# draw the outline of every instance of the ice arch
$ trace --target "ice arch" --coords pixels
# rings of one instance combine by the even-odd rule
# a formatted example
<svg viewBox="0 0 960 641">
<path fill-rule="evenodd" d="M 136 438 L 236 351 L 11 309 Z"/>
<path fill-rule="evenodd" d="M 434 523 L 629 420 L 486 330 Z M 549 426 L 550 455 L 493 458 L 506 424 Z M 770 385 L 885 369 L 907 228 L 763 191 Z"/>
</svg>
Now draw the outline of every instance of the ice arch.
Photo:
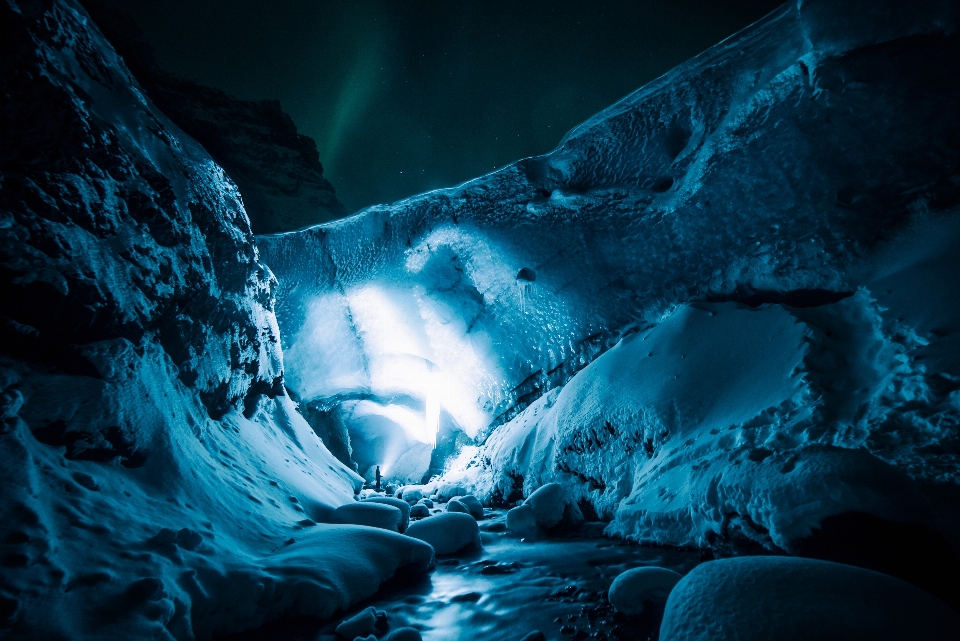
<svg viewBox="0 0 960 641">
<path fill-rule="evenodd" d="M 391 264 L 375 263 L 377 273 L 359 278 L 336 266 L 337 248 L 325 243 L 325 230 L 318 229 L 311 235 L 278 237 L 263 244 L 306 241 L 298 252 L 302 259 L 296 274 L 284 273 L 282 287 L 288 292 L 278 304 L 286 329 L 284 350 L 287 387 L 303 402 L 321 404 L 335 411 L 355 444 L 354 459 L 363 474 L 368 465 L 379 464 L 387 474 L 398 468 L 409 481 L 426 475 L 432 458 L 421 445 L 436 446 L 439 433 L 475 438 L 525 394 L 537 397 L 546 372 L 560 370 L 585 332 L 564 293 L 536 285 L 531 277 L 524 278 L 525 296 L 518 296 L 518 273 L 533 273 L 524 256 L 478 229 L 454 224 L 440 224 L 394 255 Z M 517 386 L 533 374 L 530 391 Z M 357 219 L 340 225 L 356 225 Z"/>
</svg>

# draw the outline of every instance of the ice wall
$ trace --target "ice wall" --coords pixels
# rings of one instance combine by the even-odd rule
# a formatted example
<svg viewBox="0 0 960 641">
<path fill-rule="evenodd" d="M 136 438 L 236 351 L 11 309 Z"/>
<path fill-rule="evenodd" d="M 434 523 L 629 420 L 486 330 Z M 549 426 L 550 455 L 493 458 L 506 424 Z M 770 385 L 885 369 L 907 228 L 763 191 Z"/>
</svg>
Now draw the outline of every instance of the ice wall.
<svg viewBox="0 0 960 641">
<path fill-rule="evenodd" d="M 960 187 L 958 146 L 957 9 L 954 2 L 931 2 L 906 8 L 894 3 L 789 2 L 771 15 L 622 100 L 570 132 L 553 153 L 519 162 L 455 188 L 439 190 L 299 233 L 258 238 L 265 260 L 279 277 L 277 312 L 287 357 L 288 385 L 304 399 L 363 398 L 388 409 L 400 398 L 438 403 L 468 435 L 484 439 L 491 428 L 513 419 L 533 430 L 536 407 L 566 398 L 564 435 L 584 432 L 588 416 L 572 412 L 583 399 L 566 390 L 545 400 L 544 392 L 564 383 L 623 336 L 684 316 L 689 303 L 772 304 L 781 312 L 758 312 L 756 317 L 800 319 L 790 358 L 804 360 L 796 378 L 835 381 L 806 385 L 773 373 L 777 392 L 721 413 L 716 429 L 742 424 L 791 399 L 823 426 L 783 440 L 782 448 L 833 442 L 844 448 L 865 447 L 920 480 L 956 483 L 956 312 L 955 224 Z M 528 444 L 541 457 L 538 476 L 522 465 L 513 472 L 537 479 L 566 474 L 569 482 L 591 484 L 585 462 L 553 457 Z M 604 469 L 598 484 L 623 488 L 603 497 L 584 489 L 608 515 L 632 491 L 634 462 L 629 469 Z M 842 348 L 804 352 L 801 345 L 840 331 L 852 333 Z M 750 334 L 730 334 L 743 340 L 742 359 L 766 359 Z M 897 357 L 862 366 L 843 359 L 877 360 L 871 349 Z M 624 384 L 616 367 L 597 386 Z M 507 477 L 504 461 L 490 457 L 500 482 Z M 653 430 L 632 417 L 628 432 Z M 885 415 L 886 403 L 915 409 Z M 860 314 L 857 323 L 825 319 Z M 887 383 L 900 389 L 889 400 Z M 431 430 L 424 408 L 424 436 Z"/>
<path fill-rule="evenodd" d="M 0 636 L 35 639 L 195 639 L 254 627 L 286 613 L 327 617 L 370 595 L 399 568 L 426 568 L 434 555 L 426 544 L 383 531 L 320 523 L 340 504 L 352 501 L 362 479 L 332 456 L 283 391 L 282 356 L 273 305 L 274 278 L 259 257 L 237 189 L 203 149 L 158 112 L 81 7 L 72 0 L 0 3 L 2 65 L 0 180 L 0 479 Z"/>
</svg>

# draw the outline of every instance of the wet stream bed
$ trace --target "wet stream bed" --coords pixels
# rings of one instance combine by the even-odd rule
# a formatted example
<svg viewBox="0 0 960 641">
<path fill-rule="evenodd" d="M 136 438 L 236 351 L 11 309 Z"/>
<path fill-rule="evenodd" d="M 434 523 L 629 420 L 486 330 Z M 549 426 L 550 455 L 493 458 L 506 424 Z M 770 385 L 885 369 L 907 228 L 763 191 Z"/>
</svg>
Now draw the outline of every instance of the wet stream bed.
<svg viewBox="0 0 960 641">
<path fill-rule="evenodd" d="M 519 538 L 504 531 L 505 512 L 490 510 L 480 525 L 484 549 L 438 558 L 434 572 L 414 578 L 396 578 L 384 584 L 377 594 L 330 621 L 284 620 L 254 631 L 228 637 L 233 641 L 244 641 L 267 638 L 288 641 L 334 641 L 336 625 L 370 605 L 386 613 L 388 629 L 409 626 L 419 629 L 425 641 L 481 640 L 518 641 L 534 630 L 542 631 L 547 639 L 656 640 L 663 609 L 650 608 L 639 616 L 628 618 L 616 613 L 606 600 L 607 591 L 615 576 L 628 569 L 643 566 L 660 566 L 685 574 L 701 562 L 701 552 L 640 546 L 603 537 L 603 523 L 588 523 L 577 530 L 548 538 Z"/>
</svg>

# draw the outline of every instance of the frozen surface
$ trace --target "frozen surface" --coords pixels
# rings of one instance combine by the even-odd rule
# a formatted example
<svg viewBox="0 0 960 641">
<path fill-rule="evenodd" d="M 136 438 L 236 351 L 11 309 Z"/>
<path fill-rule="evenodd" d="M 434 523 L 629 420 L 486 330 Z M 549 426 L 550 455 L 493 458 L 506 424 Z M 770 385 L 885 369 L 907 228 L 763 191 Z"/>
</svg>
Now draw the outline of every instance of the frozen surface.
<svg viewBox="0 0 960 641">
<path fill-rule="evenodd" d="M 828 517 L 852 512 L 960 532 L 956 506 L 960 413 L 960 176 L 960 92 L 955 3 L 792 3 L 572 130 L 551 155 L 523 160 L 465 185 L 374 208 L 336 224 L 255 241 L 237 189 L 205 152 L 157 111 L 76 2 L 2 3 L 4 120 L 17 135 L 3 148 L 0 218 L 3 301 L 0 384 L 0 539 L 5 543 L 0 591 L 3 632 L 28 637 L 203 639 L 289 616 L 332 617 L 369 597 L 391 576 L 421 573 L 433 564 L 433 549 L 412 536 L 361 526 L 331 525 L 336 509 L 353 504 L 363 481 L 343 460 L 409 485 L 402 498 L 474 496 L 506 505 L 553 481 L 564 488 L 566 507 L 608 518 L 607 533 L 652 543 L 791 551 Z M 490 531 L 482 554 L 440 568 L 422 592 L 386 604 L 395 621 L 417 625 L 426 638 L 519 638 L 534 627 L 556 636 L 576 599 L 602 620 L 609 580 L 639 560 L 687 572 L 697 555 L 566 540 L 521 544 Z M 463 532 L 438 532 L 436 542 L 476 542 L 478 522 L 467 514 L 437 514 L 409 526 L 409 534 L 458 518 Z"/>
<path fill-rule="evenodd" d="M 735 303 L 699 303 L 680 307 L 654 327 L 630 335 L 583 370 L 557 393 L 552 392 L 492 434 L 471 464 L 447 474 L 490 500 L 522 492 L 532 499 L 558 481 L 577 499 L 588 500 L 601 514 L 613 519 L 608 531 L 646 542 L 706 547 L 716 539 L 739 538 L 789 551 L 828 515 L 865 511 L 892 521 L 922 521 L 930 515 L 929 504 L 904 471 L 867 452 L 872 415 L 890 412 L 887 394 L 896 389 L 897 374 L 908 374 L 896 345 L 861 331 L 838 331 L 845 323 L 879 323 L 875 305 L 863 291 L 840 302 L 810 311 L 768 305 L 754 309 Z M 860 404 L 831 391 L 854 388 Z M 826 359 L 848 362 L 848 367 L 822 368 Z M 832 328 L 833 339 L 825 346 L 817 340 Z M 854 350 L 871 354 L 867 360 Z"/>
<path fill-rule="evenodd" d="M 960 615 L 922 590 L 894 578 L 859 568 L 816 560 L 764 556 L 707 562 L 697 567 L 677 584 L 668 600 L 660 635 L 661 641 L 744 641 L 830 639 L 856 641 L 919 639 L 934 641 L 952 641 L 960 637 Z"/>
<path fill-rule="evenodd" d="M 948 498 L 960 482 L 960 333 L 960 224 L 960 153 L 952 142 L 960 138 L 960 91 L 956 3 L 933 1 L 907 9 L 896 3 L 786 3 L 759 23 L 656 80 L 574 129 L 551 154 L 523 160 L 458 187 L 367 210 L 349 219 L 292 234 L 257 239 L 279 282 L 277 309 L 291 388 L 302 398 L 327 402 L 350 424 L 351 438 L 363 439 L 369 423 L 350 414 L 361 402 L 376 406 L 384 428 L 397 435 L 397 452 L 384 456 L 388 476 L 402 448 L 461 431 L 483 448 L 474 456 L 447 461 L 447 478 L 484 499 L 509 504 L 548 482 L 558 482 L 612 523 L 609 531 L 645 541 L 701 545 L 732 539 L 787 550 L 828 515 L 857 510 L 900 521 L 919 519 L 959 531 L 960 515 L 943 500 L 931 510 L 907 478 Z M 426 477 L 450 451 L 439 448 Z"/>
<path fill-rule="evenodd" d="M 3 151 L 0 202 L 0 272 L 4 304 L 0 326 L 0 516 L 3 570 L 0 574 L 0 635 L 8 639 L 205 639 L 292 614 L 330 617 L 372 594 L 395 573 L 426 571 L 433 563 L 433 549 L 419 541 L 379 529 L 328 524 L 336 507 L 353 502 L 363 480 L 332 455 L 283 390 L 283 362 L 273 304 L 274 277 L 260 260 L 237 189 L 210 157 L 155 109 L 77 2 L 62 0 L 46 3 L 3 2 Z"/>
</svg>

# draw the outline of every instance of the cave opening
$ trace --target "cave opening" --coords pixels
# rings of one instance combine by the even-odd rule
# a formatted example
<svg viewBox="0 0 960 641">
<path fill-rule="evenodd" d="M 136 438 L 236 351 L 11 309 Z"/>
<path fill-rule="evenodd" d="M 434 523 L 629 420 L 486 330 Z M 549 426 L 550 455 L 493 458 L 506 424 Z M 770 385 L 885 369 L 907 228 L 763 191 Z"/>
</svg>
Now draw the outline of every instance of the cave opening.
<svg viewBox="0 0 960 641">
<path fill-rule="evenodd" d="M 95 0 L 1 3 L 0 270 L 0 635 L 14 638 L 303 639 L 389 641 L 598 639 L 955 639 L 960 619 L 954 585 L 960 565 L 960 154 L 959 30 L 955 2 L 790 2 L 571 128 L 554 149 L 458 184 L 371 206 L 349 217 L 323 173 L 317 144 L 299 132 L 286 103 L 241 99 L 162 70 L 136 28 Z M 397 42 L 384 35 L 403 21 L 383 22 L 352 63 L 339 114 L 343 132 L 376 85 L 380 60 Z M 419 45 L 445 50 L 444 37 L 468 37 L 472 21 Z M 536 96 L 535 120 L 573 90 Z M 387 9 L 373 1 L 341 9 L 354 18 Z M 249 7 L 242 3 L 217 18 L 229 28 Z M 444 63 L 441 71 L 477 91 L 481 88 Z M 486 158 L 482 145 L 463 143 L 457 153 Z M 484 123 L 462 94 L 450 103 Z M 417 134 L 413 119 L 390 125 Z"/>
</svg>

